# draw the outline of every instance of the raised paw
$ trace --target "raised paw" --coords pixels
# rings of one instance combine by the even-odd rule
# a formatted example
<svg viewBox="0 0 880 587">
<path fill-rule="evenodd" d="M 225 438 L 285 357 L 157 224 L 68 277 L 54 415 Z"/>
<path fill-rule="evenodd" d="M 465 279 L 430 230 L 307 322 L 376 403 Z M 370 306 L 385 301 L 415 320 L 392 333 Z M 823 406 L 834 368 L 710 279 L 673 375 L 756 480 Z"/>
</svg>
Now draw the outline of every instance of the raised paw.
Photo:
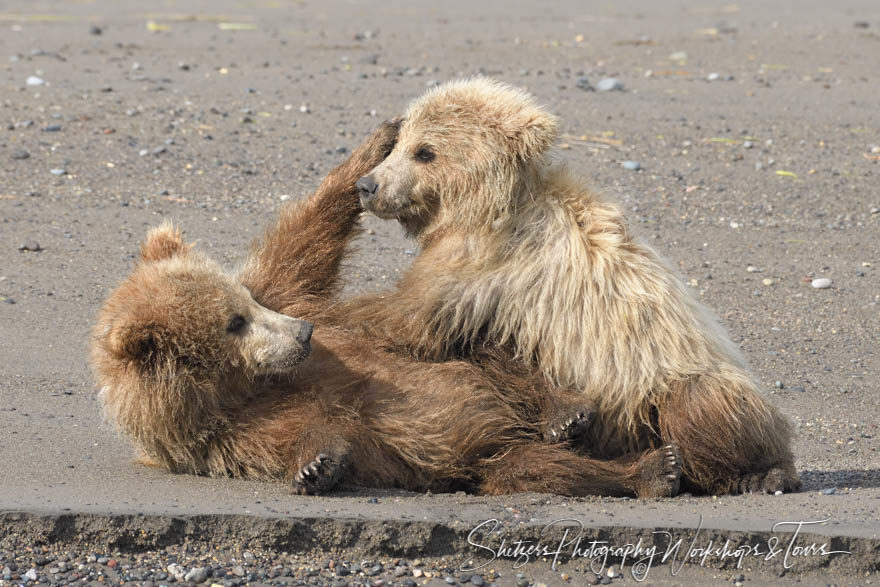
<svg viewBox="0 0 880 587">
<path fill-rule="evenodd" d="M 402 118 L 395 118 L 384 122 L 367 138 L 337 170 L 342 171 L 352 184 L 378 166 L 394 149 L 402 122 Z"/>
<path fill-rule="evenodd" d="M 560 414 L 548 423 L 543 433 L 545 441 L 553 443 L 558 443 L 579 440 L 585 438 L 590 427 L 592 417 L 593 413 L 582 410 L 580 410 L 574 413 Z"/>
<path fill-rule="evenodd" d="M 679 449 L 675 444 L 669 444 L 661 448 L 647 453 L 636 462 L 635 489 L 636 496 L 644 498 L 671 497 L 678 495 L 682 470 L 682 461 Z"/>
<path fill-rule="evenodd" d="M 320 495 L 334 488 L 343 479 L 348 467 L 347 458 L 333 458 L 322 452 L 313 460 L 304 466 L 294 474 L 292 485 L 292 492 L 299 495 Z"/>
</svg>

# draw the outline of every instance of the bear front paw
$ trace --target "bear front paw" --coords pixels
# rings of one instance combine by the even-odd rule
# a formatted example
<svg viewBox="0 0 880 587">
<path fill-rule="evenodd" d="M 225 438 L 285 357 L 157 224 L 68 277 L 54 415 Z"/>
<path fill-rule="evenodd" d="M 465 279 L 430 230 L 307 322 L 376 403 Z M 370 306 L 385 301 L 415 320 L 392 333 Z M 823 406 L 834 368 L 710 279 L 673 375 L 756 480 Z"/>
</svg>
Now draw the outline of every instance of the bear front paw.
<svg viewBox="0 0 880 587">
<path fill-rule="evenodd" d="M 294 475 L 292 485 L 292 493 L 300 495 L 319 495 L 327 492 L 334 488 L 344 477 L 348 467 L 347 458 L 343 457 L 334 458 L 324 453 L 319 453 L 315 459 L 305 465 Z"/>
</svg>

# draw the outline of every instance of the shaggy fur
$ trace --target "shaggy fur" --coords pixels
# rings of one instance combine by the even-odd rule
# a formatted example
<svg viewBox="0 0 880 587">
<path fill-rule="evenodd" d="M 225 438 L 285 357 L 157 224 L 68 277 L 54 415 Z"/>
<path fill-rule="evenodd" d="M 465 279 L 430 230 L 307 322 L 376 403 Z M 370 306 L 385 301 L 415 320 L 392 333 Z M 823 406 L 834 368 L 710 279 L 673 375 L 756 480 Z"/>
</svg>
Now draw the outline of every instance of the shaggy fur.
<svg viewBox="0 0 880 587">
<path fill-rule="evenodd" d="M 101 399 L 108 417 L 143 450 L 145 461 L 175 472 L 260 479 L 288 479 L 297 493 L 321 493 L 346 480 L 364 485 L 422 490 L 472 489 L 486 494 L 537 491 L 574 495 L 592 494 L 666 496 L 677 489 L 680 467 L 674 447 L 644 452 L 636 461 L 595 462 L 568 449 L 567 445 L 542 442 L 538 432 L 564 395 L 547 391 L 542 377 L 509 371 L 488 361 L 482 368 L 465 362 L 420 363 L 384 350 L 378 340 L 326 325 L 313 329 L 304 319 L 321 321 L 336 292 L 338 267 L 360 211 L 354 182 L 380 162 L 392 146 L 397 126 L 385 125 L 326 179 L 311 200 L 283 208 L 279 219 L 254 247 L 240 274 L 230 274 L 186 245 L 173 227 L 165 224 L 149 234 L 134 272 L 110 295 L 99 314 L 92 341 L 92 364 L 102 388 Z"/>
<path fill-rule="evenodd" d="M 714 317 L 696 302 L 659 256 L 632 236 L 619 209 L 583 187 L 567 170 L 546 164 L 545 154 L 556 138 L 556 121 L 526 93 L 494 81 L 479 78 L 449 83 L 429 91 L 408 108 L 396 147 L 383 163 L 358 182 L 364 206 L 383 218 L 395 218 L 423 245 L 421 253 L 393 291 L 350 301 L 343 311 L 344 319 L 426 360 L 466 357 L 479 363 L 487 352 L 529 365 L 560 386 L 580 389 L 599 406 L 587 446 L 595 456 L 612 457 L 672 442 L 681 447 L 688 489 L 716 493 L 759 490 L 796 490 L 799 486 L 790 449 L 791 426 L 775 407 L 761 397 L 740 356 Z"/>
</svg>

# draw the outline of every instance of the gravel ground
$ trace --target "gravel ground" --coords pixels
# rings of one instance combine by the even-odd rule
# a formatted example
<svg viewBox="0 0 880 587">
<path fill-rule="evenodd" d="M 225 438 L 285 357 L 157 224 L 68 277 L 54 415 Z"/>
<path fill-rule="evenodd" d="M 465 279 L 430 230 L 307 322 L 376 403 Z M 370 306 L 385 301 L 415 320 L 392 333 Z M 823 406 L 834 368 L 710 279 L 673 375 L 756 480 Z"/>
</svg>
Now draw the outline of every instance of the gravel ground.
<svg viewBox="0 0 880 587">
<path fill-rule="evenodd" d="M 0 511 L 107 515 L 108 533 L 118 514 L 191 516 L 220 514 L 365 520 L 372 525 L 427 519 L 451 526 L 507 515 L 541 524 L 568 515 L 600 528 L 696 527 L 702 515 L 706 527 L 729 532 L 766 532 L 776 520 L 828 520 L 819 533 L 860 541 L 851 566 L 797 568 L 788 575 L 809 583 L 865 584 L 865 571 L 880 571 L 880 482 L 878 372 L 880 365 L 880 85 L 880 6 L 873 0 L 699 3 L 686 0 L 592 5 L 566 0 L 539 7 L 498 1 L 426 3 L 404 2 L 169 0 L 145 6 L 132 0 L 5 1 L 0 11 Z M 652 502 L 524 496 L 489 499 L 461 495 L 429 496 L 366 490 L 320 499 L 292 497 L 279 485 L 173 476 L 133 465 L 130 445 L 102 423 L 86 361 L 88 329 L 105 294 L 126 274 L 147 228 L 171 217 L 215 259 L 233 265 L 283 201 L 305 195 L 381 120 L 401 112 L 408 102 L 436 82 L 480 72 L 526 87 L 562 119 L 557 157 L 625 208 L 633 229 L 669 259 L 703 302 L 716 311 L 744 351 L 764 391 L 797 424 L 796 454 L 806 490 L 798 495 L 676 499 Z M 248 562 L 232 543 L 211 545 L 210 556 L 138 546 L 143 555 L 104 550 L 36 551 L 6 535 L 1 542 L 0 580 L 18 581 L 40 557 L 55 559 L 37 567 L 38 576 L 51 582 L 51 569 L 66 561 L 69 573 L 105 572 L 105 583 L 153 568 L 166 574 L 169 563 L 231 570 Z M 416 250 L 395 225 L 366 217 L 367 230 L 347 271 L 350 293 L 387 287 L 410 262 Z M 299 578 L 311 567 L 330 585 L 329 561 L 362 563 L 346 545 L 338 554 L 306 558 L 252 551 L 255 582 L 279 565 Z M 528 565 L 526 579 L 554 584 L 562 579 L 545 565 Z M 732 578 L 697 569 L 690 579 L 707 584 Z M 498 584 L 517 584 L 516 571 L 501 568 Z M 765 566 L 756 564 L 745 580 L 759 583 Z M 390 578 L 395 561 L 383 559 L 381 577 Z M 116 567 L 87 560 L 89 554 L 118 561 Z M 442 570 L 444 563 L 424 558 L 424 568 Z M 449 553 L 426 545 L 425 556 Z"/>
</svg>

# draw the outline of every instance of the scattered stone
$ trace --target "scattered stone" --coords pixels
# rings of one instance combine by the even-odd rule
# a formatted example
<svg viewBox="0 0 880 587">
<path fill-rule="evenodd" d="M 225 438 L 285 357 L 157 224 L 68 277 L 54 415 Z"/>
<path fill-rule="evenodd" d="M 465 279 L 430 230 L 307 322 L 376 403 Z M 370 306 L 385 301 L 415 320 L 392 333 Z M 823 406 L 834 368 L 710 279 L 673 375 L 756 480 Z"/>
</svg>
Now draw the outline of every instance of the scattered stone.
<svg viewBox="0 0 880 587">
<path fill-rule="evenodd" d="M 777 496 L 783 495 L 783 491 L 779 490 L 778 490 L 774 492 L 774 495 Z"/>
<path fill-rule="evenodd" d="M 769 278 L 766 278 L 762 280 L 763 285 L 767 286 L 771 286 L 774 285 L 775 281 L 773 279 Z"/>
<path fill-rule="evenodd" d="M 819 494 L 824 495 L 832 495 L 836 493 L 838 488 L 834 487 L 830 487 L 832 488 L 827 488 L 820 490 Z"/>
<path fill-rule="evenodd" d="M 27 241 L 18 246 L 18 250 L 21 251 L 34 252 L 38 252 L 43 250 L 39 243 L 36 241 Z"/>
<path fill-rule="evenodd" d="M 10 155 L 11 159 L 16 160 L 24 160 L 30 158 L 30 153 L 24 150 L 15 150 Z"/>
<path fill-rule="evenodd" d="M 814 289 L 825 289 L 830 288 L 832 284 L 832 280 L 827 278 L 819 278 L 812 280 L 811 285 Z"/>
<path fill-rule="evenodd" d="M 746 271 L 750 273 L 754 273 L 761 272 L 761 269 L 758 268 L 754 266 L 749 265 L 748 267 L 747 265 Z"/>
<path fill-rule="evenodd" d="M 579 77 L 576 81 L 576 87 L 585 91 L 593 91 L 594 89 L 587 77 Z"/>
<path fill-rule="evenodd" d="M 484 578 L 480 575 L 472 575 L 470 578 L 470 583 L 477 586 L 477 587 L 481 587 L 484 583 Z"/>
<path fill-rule="evenodd" d="M 50 173 L 57 176 L 62 176 L 67 174 L 66 170 L 62 168 L 52 168 L 54 169 L 50 169 Z"/>
<path fill-rule="evenodd" d="M 422 569 L 417 568 L 413 570 L 413 576 L 417 578 L 418 578 L 422 577 L 424 573 L 423 573 Z"/>
<path fill-rule="evenodd" d="M 870 23 L 866 21 L 858 21 L 854 22 L 854 28 L 866 29 L 870 27 Z"/>
<path fill-rule="evenodd" d="M 100 36 L 103 32 L 101 27 L 95 25 L 91 25 L 89 29 L 89 32 L 91 35 Z"/>
<path fill-rule="evenodd" d="M 26 81 L 26 84 L 30 86 L 37 86 L 46 84 L 45 80 L 37 76 L 29 76 Z"/>
<path fill-rule="evenodd" d="M 754 145 L 753 141 L 747 140 L 745 142 L 744 140 L 743 147 L 746 149 L 751 149 L 755 146 Z"/>
<path fill-rule="evenodd" d="M 167 148 L 164 146 L 160 146 L 158 147 L 157 147 L 152 150 L 152 154 L 156 156 L 160 155 L 166 152 Z"/>
<path fill-rule="evenodd" d="M 62 130 L 62 126 L 59 124 L 52 124 L 42 128 L 43 132 L 59 132 Z"/>
<path fill-rule="evenodd" d="M 602 92 L 613 91 L 621 91 L 624 89 L 624 85 L 621 81 L 616 78 L 604 78 L 597 83 L 596 88 L 597 90 Z"/>
<path fill-rule="evenodd" d="M 38 574 L 36 570 L 37 569 L 31 568 L 25 574 L 24 572 L 24 577 L 32 581 L 36 582 L 38 578 Z"/>
<path fill-rule="evenodd" d="M 196 567 L 187 572 L 184 577 L 185 581 L 194 583 L 199 584 L 205 582 L 207 578 L 207 570 L 203 567 Z"/>
<path fill-rule="evenodd" d="M 774 384 L 774 387 L 778 389 L 783 389 L 784 387 L 784 385 L 782 381 L 777 380 Z"/>
<path fill-rule="evenodd" d="M 720 79 L 721 78 L 720 74 L 716 73 L 717 72 L 713 72 L 707 75 L 707 81 L 716 81 Z"/>
<path fill-rule="evenodd" d="M 688 56 L 687 52 L 682 51 L 678 51 L 669 55 L 669 59 L 673 61 L 683 61 L 687 60 Z"/>
<path fill-rule="evenodd" d="M 359 59 L 359 63 L 369 65 L 377 65 L 379 58 L 379 54 L 369 54 L 364 56 Z"/>
<path fill-rule="evenodd" d="M 299 108 L 300 113 L 310 113 L 311 111 L 310 106 L 306 104 L 302 104 Z"/>
<path fill-rule="evenodd" d="M 637 171 L 641 169 L 640 162 L 627 160 L 622 162 L 621 165 L 626 169 L 632 171 Z"/>
</svg>

